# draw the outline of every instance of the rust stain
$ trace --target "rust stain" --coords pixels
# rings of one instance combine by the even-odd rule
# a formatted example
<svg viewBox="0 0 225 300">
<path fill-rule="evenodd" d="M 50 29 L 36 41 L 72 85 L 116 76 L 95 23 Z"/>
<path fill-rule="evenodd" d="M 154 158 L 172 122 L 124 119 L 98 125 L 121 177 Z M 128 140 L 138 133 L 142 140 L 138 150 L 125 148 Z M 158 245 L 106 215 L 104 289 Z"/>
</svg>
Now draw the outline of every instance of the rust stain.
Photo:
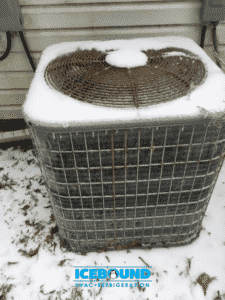
<svg viewBox="0 0 225 300">
<path fill-rule="evenodd" d="M 156 149 L 154 146 L 154 142 L 155 143 L 154 141 L 152 147 L 151 145 L 149 149 L 151 153 L 154 153 Z"/>
<path fill-rule="evenodd" d="M 132 94 L 133 92 L 133 98 L 134 104 L 136 108 L 139 108 L 139 103 L 137 91 L 136 85 L 131 76 L 131 72 L 129 68 L 128 67 L 127 71 L 130 83 Z"/>
</svg>

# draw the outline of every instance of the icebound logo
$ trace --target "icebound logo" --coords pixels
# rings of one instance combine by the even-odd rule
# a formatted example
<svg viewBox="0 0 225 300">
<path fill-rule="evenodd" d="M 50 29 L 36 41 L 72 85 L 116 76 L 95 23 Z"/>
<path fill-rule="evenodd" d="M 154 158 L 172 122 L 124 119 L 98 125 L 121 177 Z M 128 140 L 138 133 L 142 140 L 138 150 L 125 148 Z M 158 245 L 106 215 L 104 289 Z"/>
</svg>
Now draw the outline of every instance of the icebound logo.
<svg viewBox="0 0 225 300">
<path fill-rule="evenodd" d="M 145 287 L 149 287 L 149 282 L 153 282 L 150 278 L 151 273 L 149 269 L 151 267 L 142 267 L 132 266 L 128 267 L 114 266 L 96 266 L 94 267 L 82 266 L 76 267 L 75 265 L 75 278 L 74 282 L 76 287 L 80 286 L 81 287 L 91 287 L 96 286 L 101 287 L 133 287 L 138 286 Z"/>
</svg>

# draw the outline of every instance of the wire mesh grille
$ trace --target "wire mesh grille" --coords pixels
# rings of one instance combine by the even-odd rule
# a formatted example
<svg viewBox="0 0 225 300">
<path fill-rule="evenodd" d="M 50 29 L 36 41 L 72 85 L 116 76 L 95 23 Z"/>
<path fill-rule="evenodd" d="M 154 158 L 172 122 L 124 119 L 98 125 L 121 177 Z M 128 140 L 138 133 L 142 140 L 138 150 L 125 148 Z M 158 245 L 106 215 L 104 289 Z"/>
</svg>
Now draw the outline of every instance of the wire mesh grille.
<svg viewBox="0 0 225 300">
<path fill-rule="evenodd" d="M 56 219 L 59 229 L 59 233 L 65 244 L 73 251 L 101 251 L 115 249 L 122 249 L 133 246 L 146 247 L 171 246 L 187 244 L 197 236 L 201 229 L 201 222 L 205 212 L 224 159 L 225 143 L 225 123 L 196 124 L 142 128 L 60 133 L 48 133 L 31 128 L 32 135 L 42 167 L 43 172 L 51 198 Z"/>
<path fill-rule="evenodd" d="M 73 98 L 96 105 L 111 107 L 129 108 L 130 107 L 143 107 L 163 102 L 168 102 L 188 94 L 197 86 L 203 83 L 206 76 L 206 71 L 203 63 L 196 55 L 184 49 L 180 48 L 169 47 L 161 50 L 152 50 L 142 51 L 147 55 L 148 59 L 146 66 L 130 68 L 121 68 L 109 65 L 105 60 L 107 53 L 95 50 L 81 50 L 58 57 L 49 63 L 45 71 L 45 79 L 47 83 L 57 90 Z"/>
</svg>

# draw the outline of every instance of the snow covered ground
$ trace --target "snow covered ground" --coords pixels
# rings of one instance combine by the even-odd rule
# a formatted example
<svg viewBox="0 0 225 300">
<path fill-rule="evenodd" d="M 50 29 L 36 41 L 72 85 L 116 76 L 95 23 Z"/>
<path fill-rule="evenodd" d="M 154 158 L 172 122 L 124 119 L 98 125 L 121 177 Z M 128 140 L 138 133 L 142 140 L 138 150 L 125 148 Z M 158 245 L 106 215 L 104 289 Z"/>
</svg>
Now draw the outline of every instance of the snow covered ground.
<svg viewBox="0 0 225 300">
<path fill-rule="evenodd" d="M 46 300 L 83 299 L 147 299 L 152 300 L 156 299 L 163 300 L 225 300 L 225 204 L 224 200 L 225 182 L 225 165 L 223 166 L 205 216 L 202 230 L 199 237 L 191 245 L 166 249 L 151 249 L 147 250 L 135 249 L 97 253 L 90 253 L 83 255 L 69 252 L 60 245 L 60 241 L 54 229 L 56 225 L 46 188 L 41 177 L 41 172 L 36 158 L 31 150 L 23 152 L 19 149 L 10 148 L 6 150 L 0 150 L 0 299 Z M 74 266 L 85 266 L 138 266 L 142 267 L 147 265 L 151 266 L 151 281 L 148 288 L 135 287 L 75 288 L 74 281 Z"/>
</svg>

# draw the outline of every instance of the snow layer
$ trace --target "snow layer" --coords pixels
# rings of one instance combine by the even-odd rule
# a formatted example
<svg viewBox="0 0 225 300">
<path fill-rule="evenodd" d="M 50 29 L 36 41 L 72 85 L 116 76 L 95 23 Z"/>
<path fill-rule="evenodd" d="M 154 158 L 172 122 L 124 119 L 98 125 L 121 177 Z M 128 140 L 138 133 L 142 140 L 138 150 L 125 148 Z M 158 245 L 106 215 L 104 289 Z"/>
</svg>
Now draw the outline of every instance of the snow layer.
<svg viewBox="0 0 225 300">
<path fill-rule="evenodd" d="M 106 62 L 113 66 L 115 66 L 121 68 L 129 68 L 136 67 L 145 66 L 148 60 L 148 57 L 143 52 L 136 50 L 129 49 L 129 51 L 126 49 L 122 49 L 120 50 L 114 51 L 110 53 L 106 56 Z"/>
<path fill-rule="evenodd" d="M 86 125 L 93 126 L 99 124 L 102 126 L 109 124 L 134 123 L 149 122 L 149 120 L 194 118 L 200 116 L 203 109 L 212 113 L 216 116 L 218 112 L 223 112 L 225 109 L 225 75 L 221 70 L 202 49 L 193 40 L 183 37 L 174 37 L 158 37 L 142 39 L 103 41 L 73 42 L 68 42 L 56 44 L 46 48 L 43 52 L 32 82 L 25 102 L 23 106 L 23 113 L 26 120 L 31 121 L 39 125 L 59 128 L 68 126 L 81 127 Z M 175 100 L 168 103 L 164 103 L 142 108 L 119 108 L 112 108 L 96 106 L 91 104 L 76 100 L 55 90 L 46 84 L 44 77 L 44 71 L 50 61 L 63 54 L 73 52 L 77 49 L 95 49 L 103 51 L 115 49 L 119 52 L 130 51 L 140 52 L 142 50 L 167 48 L 165 47 L 179 47 L 190 51 L 201 58 L 206 68 L 208 75 L 203 84 L 199 86 L 188 95 Z M 111 57 L 112 61 L 119 63 Z"/>
<path fill-rule="evenodd" d="M 0 299 L 15 300 L 19 299 L 28 300 L 108 300 L 199 300 L 225 300 L 225 229 L 225 205 L 224 200 L 225 166 L 221 170 L 217 183 L 202 223 L 203 227 L 199 237 L 191 244 L 186 246 L 145 250 L 135 249 L 97 253 L 95 252 L 82 255 L 60 248 L 59 237 L 55 234 L 51 235 L 51 229 L 57 224 L 51 219 L 52 210 L 46 188 L 41 181 L 41 171 L 37 164 L 37 160 L 32 154 L 31 150 L 25 153 L 11 149 L 4 151 L 0 151 L 0 180 L 2 185 L 0 191 Z M 85 287 L 79 288 L 74 288 L 74 266 L 138 266 L 142 267 L 147 265 L 152 266 L 149 288 L 141 289 L 134 287 L 114 288 L 106 287 L 101 289 L 97 287 L 90 288 Z M 206 273 L 213 281 L 206 281 L 201 284 L 197 282 L 199 276 Z M 4 298 L 2 291 L 2 285 L 12 287 Z M 25 254 L 40 247 L 36 254 L 31 257 Z M 216 298 L 219 290 L 221 298 Z M 202 292 L 205 285 L 206 295 Z M 76 296 L 71 296 L 72 290 Z M 47 239 L 50 235 L 53 239 Z"/>
</svg>

